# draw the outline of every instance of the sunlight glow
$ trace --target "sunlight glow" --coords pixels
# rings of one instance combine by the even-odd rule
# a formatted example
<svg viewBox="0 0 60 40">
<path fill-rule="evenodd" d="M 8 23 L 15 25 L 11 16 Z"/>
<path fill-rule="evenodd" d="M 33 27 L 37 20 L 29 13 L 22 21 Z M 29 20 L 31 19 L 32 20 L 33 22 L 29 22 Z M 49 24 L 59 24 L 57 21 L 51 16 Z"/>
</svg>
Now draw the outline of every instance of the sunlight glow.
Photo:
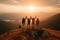
<svg viewBox="0 0 60 40">
<path fill-rule="evenodd" d="M 51 6 L 37 6 L 31 5 L 27 6 L 17 5 L 18 6 L 12 5 L 0 4 L 0 12 L 6 12 L 10 13 L 8 12 L 13 13 L 30 13 L 43 12 L 55 12 L 56 11 L 57 13 L 56 9 L 58 9 Z"/>
<path fill-rule="evenodd" d="M 30 6 L 28 7 L 29 11 L 34 11 L 35 9 L 35 7 L 34 6 Z"/>
</svg>

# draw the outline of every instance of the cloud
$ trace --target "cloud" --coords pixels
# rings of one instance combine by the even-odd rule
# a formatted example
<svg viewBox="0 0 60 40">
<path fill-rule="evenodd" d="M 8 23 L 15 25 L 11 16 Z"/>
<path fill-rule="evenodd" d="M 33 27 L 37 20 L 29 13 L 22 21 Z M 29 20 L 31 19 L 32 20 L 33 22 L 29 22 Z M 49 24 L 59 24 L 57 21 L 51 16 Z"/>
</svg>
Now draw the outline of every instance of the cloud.
<svg viewBox="0 0 60 40">
<path fill-rule="evenodd" d="M 54 7 L 55 11 L 57 11 L 60 12 L 60 0 L 0 0 L 0 12 L 14 12 L 15 10 L 16 12 L 20 12 L 21 11 L 22 12 L 22 9 L 24 12 L 25 8 L 24 8 L 26 5 L 30 5 L 30 2 L 31 4 L 35 4 L 35 5 L 41 6 L 42 4 L 43 6 L 50 6 L 50 7 Z M 23 5 L 25 5 L 23 8 Z M 22 5 L 22 6 L 21 5 Z M 22 8 L 21 7 L 22 7 Z"/>
<path fill-rule="evenodd" d="M 5 4 L 9 4 L 14 5 L 15 4 L 19 4 L 20 0 L 19 1 L 17 0 L 0 0 L 0 3 Z"/>
<path fill-rule="evenodd" d="M 27 11 L 29 12 L 28 10 L 30 9 L 27 9 L 28 7 L 25 6 L 22 6 L 22 5 L 7 5 L 7 4 L 0 4 L 0 12 L 6 12 L 6 13 L 23 13 L 23 12 L 26 13 Z M 43 11 L 44 8 L 44 12 L 46 10 L 46 12 L 48 11 L 48 12 L 60 12 L 60 8 L 57 7 L 53 7 L 53 6 L 46 6 L 46 7 L 37 7 L 37 9 L 38 11 Z M 55 10 L 53 11 L 53 10 Z M 48 10 L 49 10 L 49 11 Z"/>
<path fill-rule="evenodd" d="M 60 4 L 60 0 L 0 0 L 0 3 L 8 4 L 19 5 L 26 5 L 32 2 L 32 3 L 36 3 L 37 5 L 40 4 L 40 5 L 43 4 L 47 6 L 54 6 L 52 5 L 59 6 Z"/>
</svg>

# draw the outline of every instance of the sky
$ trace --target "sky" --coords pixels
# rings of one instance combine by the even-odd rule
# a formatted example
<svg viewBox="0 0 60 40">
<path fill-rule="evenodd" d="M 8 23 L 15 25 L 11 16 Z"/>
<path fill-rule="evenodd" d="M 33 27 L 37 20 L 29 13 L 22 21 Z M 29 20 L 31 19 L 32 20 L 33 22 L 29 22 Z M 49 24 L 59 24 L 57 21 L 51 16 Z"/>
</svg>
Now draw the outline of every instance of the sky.
<svg viewBox="0 0 60 40">
<path fill-rule="evenodd" d="M 15 12 L 13 11 L 18 12 L 23 12 L 24 11 L 27 12 L 28 8 L 27 10 L 28 6 L 32 6 L 36 7 L 36 10 L 34 11 L 39 10 L 37 11 L 42 10 L 46 10 L 46 9 L 51 12 L 53 11 L 50 10 L 55 10 L 53 12 L 60 12 L 60 0 L 0 0 L 0 12 L 13 12 L 11 11 Z M 28 13 L 30 11 L 29 9 Z M 26 10 L 27 11 L 25 11 L 25 10 Z"/>
<path fill-rule="evenodd" d="M 0 0 L 0 15 L 1 13 L 20 13 L 21 14 L 21 13 L 25 13 L 25 14 L 28 13 L 28 14 L 33 14 L 34 15 L 33 13 L 40 13 L 40 14 L 43 13 L 43 14 L 47 14 L 47 16 L 52 14 L 53 15 L 53 14 L 60 13 L 60 0 Z M 47 14 L 48 12 L 49 14 Z M 50 14 L 50 13 L 52 13 Z M 46 16 L 46 15 L 45 15 Z"/>
</svg>

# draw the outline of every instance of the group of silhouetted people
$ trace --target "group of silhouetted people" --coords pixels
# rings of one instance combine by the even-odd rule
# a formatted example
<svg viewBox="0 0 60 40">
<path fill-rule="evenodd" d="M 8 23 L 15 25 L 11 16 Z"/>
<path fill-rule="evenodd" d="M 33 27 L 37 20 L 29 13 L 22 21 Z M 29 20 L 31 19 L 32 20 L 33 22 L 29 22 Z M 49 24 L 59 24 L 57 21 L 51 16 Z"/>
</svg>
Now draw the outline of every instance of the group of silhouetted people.
<svg viewBox="0 0 60 40">
<path fill-rule="evenodd" d="M 29 26 L 32 20 L 32 24 L 35 24 L 36 22 L 37 26 L 40 22 L 39 18 L 29 16 L 31 17 L 29 18 L 28 19 L 26 15 L 25 19 L 23 16 L 22 20 L 22 24 L 25 25 L 27 19 L 27 23 Z"/>
<path fill-rule="evenodd" d="M 37 25 L 37 27 L 38 29 L 37 30 L 34 28 L 35 26 L 32 26 L 32 29 L 31 30 L 28 30 L 28 29 L 30 29 L 30 26 L 27 26 L 27 30 L 25 32 L 26 35 L 28 35 L 31 40 L 31 37 L 35 38 L 35 40 L 38 40 L 39 38 L 49 38 L 50 37 L 50 34 L 47 32 L 41 29 L 39 25 L 40 25 L 40 21 L 39 18 L 36 17 L 32 17 L 30 16 L 30 18 L 27 18 L 27 16 L 22 18 L 22 25 L 25 25 L 26 24 L 26 21 L 28 25 L 32 24 L 32 25 Z M 25 30 L 25 27 L 22 27 L 22 33 Z M 21 25 L 18 27 L 21 28 Z M 39 28 L 40 28 L 40 29 Z M 32 30 L 32 31 L 31 31 Z"/>
</svg>

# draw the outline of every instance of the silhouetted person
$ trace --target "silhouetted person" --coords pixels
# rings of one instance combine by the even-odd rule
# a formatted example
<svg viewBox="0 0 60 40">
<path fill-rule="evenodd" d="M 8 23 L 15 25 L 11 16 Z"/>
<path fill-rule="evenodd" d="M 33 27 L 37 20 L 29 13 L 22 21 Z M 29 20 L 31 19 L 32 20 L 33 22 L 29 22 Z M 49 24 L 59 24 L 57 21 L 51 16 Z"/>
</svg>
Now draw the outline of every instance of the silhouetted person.
<svg viewBox="0 0 60 40">
<path fill-rule="evenodd" d="M 27 19 L 23 18 L 22 19 L 22 24 L 25 25 L 25 20 Z"/>
<path fill-rule="evenodd" d="M 35 21 L 36 17 L 34 18 L 32 18 L 32 24 L 35 24 Z"/>
<path fill-rule="evenodd" d="M 35 18 L 32 18 L 32 24 L 35 24 Z"/>
<path fill-rule="evenodd" d="M 31 21 L 30 18 L 27 19 L 28 24 L 29 26 Z"/>
<path fill-rule="evenodd" d="M 39 25 L 40 21 L 39 18 L 37 18 L 36 23 L 36 25 Z"/>
</svg>

